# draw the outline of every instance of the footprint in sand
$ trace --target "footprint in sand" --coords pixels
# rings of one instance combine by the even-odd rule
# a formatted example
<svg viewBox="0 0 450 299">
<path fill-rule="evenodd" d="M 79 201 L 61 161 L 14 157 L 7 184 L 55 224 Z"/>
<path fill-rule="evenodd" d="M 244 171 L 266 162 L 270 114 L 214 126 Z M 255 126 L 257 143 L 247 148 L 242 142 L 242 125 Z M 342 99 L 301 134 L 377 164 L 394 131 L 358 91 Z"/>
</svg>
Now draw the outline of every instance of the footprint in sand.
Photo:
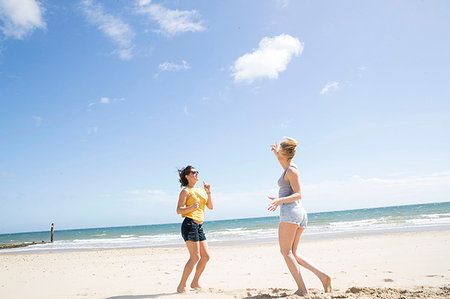
<svg viewBox="0 0 450 299">
<path fill-rule="evenodd" d="M 385 282 L 393 282 L 393 280 L 388 278 L 382 280 Z"/>
</svg>

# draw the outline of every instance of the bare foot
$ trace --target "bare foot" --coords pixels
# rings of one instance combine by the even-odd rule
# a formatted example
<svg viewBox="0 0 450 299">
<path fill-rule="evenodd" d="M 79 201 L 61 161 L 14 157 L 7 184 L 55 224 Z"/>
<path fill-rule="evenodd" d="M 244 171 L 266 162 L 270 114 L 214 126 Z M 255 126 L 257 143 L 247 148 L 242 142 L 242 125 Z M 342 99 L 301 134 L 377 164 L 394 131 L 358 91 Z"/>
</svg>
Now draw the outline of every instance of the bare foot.
<svg viewBox="0 0 450 299">
<path fill-rule="evenodd" d="M 177 292 L 180 293 L 186 293 L 186 286 L 179 285 L 177 288 Z"/>
<path fill-rule="evenodd" d="M 197 290 L 202 289 L 202 287 L 198 284 L 200 283 L 196 283 L 192 282 L 191 284 L 191 288 Z"/>
<path fill-rule="evenodd" d="M 308 295 L 307 291 L 304 291 L 298 290 L 293 294 L 300 296 L 302 296 L 307 297 Z"/>
<path fill-rule="evenodd" d="M 324 288 L 325 293 L 331 293 L 332 290 L 331 285 L 331 278 L 327 275 L 325 275 L 322 279 L 321 277 L 321 281 Z"/>
</svg>

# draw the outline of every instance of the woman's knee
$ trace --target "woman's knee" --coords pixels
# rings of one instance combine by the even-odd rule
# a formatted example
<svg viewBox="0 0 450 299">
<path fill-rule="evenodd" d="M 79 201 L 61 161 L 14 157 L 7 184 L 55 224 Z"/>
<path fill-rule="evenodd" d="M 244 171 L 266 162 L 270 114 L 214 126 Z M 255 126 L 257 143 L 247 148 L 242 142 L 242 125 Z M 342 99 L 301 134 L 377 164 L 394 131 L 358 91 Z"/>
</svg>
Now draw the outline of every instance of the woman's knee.
<svg viewBox="0 0 450 299">
<path fill-rule="evenodd" d="M 204 253 L 200 255 L 201 260 L 206 261 L 206 262 L 210 260 L 210 255 L 208 253 Z"/>
<path fill-rule="evenodd" d="M 198 254 L 194 255 L 191 255 L 189 261 L 195 264 L 196 263 L 200 260 L 200 255 Z"/>
<path fill-rule="evenodd" d="M 280 252 L 283 256 L 287 257 L 286 256 L 292 255 L 292 250 L 289 248 L 280 248 Z"/>
</svg>

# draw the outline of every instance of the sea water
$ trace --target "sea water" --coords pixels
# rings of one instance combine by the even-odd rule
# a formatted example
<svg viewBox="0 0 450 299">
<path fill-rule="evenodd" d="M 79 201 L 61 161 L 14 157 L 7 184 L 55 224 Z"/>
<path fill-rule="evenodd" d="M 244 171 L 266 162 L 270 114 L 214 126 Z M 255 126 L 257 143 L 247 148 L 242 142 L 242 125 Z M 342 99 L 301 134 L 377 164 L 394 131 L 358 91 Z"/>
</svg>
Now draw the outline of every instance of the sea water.
<svg viewBox="0 0 450 299">
<path fill-rule="evenodd" d="M 382 233 L 431 230 L 450 230 L 450 202 L 439 203 L 397 206 L 328 212 L 312 213 L 307 214 L 309 219 L 307 228 L 301 239 L 318 239 Z M 180 223 L 134 226 L 112 227 L 66 230 L 55 230 L 54 235 L 55 243 L 38 244 L 25 247 L 0 250 L 0 253 L 23 252 L 36 252 L 90 250 L 121 248 L 137 248 L 171 246 L 185 246 L 180 233 Z M 210 245 L 220 244 L 221 245 L 241 243 L 266 242 L 276 242 L 279 221 L 279 217 L 267 217 L 209 221 L 204 222 L 205 234 Z M 38 232 L 7 234 L 0 235 L 0 244 L 5 244 L 49 240 L 49 231 L 44 232 Z"/>
</svg>

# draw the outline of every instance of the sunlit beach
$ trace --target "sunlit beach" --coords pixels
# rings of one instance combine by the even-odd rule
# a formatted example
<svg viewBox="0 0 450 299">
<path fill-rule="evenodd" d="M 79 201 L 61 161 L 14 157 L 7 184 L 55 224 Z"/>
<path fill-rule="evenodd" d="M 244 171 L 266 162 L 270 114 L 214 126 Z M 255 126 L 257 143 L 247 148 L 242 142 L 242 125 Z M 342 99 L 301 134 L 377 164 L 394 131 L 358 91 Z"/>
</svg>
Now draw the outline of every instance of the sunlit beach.
<svg viewBox="0 0 450 299">
<path fill-rule="evenodd" d="M 244 298 L 249 299 L 292 298 L 450 298 L 450 116 L 449 1 L 357 1 L 294 1 L 290 0 L 206 1 L 152 0 L 115 1 L 99 0 L 0 0 L 0 299 L 55 298 L 141 299 L 146 298 Z"/>
</svg>

